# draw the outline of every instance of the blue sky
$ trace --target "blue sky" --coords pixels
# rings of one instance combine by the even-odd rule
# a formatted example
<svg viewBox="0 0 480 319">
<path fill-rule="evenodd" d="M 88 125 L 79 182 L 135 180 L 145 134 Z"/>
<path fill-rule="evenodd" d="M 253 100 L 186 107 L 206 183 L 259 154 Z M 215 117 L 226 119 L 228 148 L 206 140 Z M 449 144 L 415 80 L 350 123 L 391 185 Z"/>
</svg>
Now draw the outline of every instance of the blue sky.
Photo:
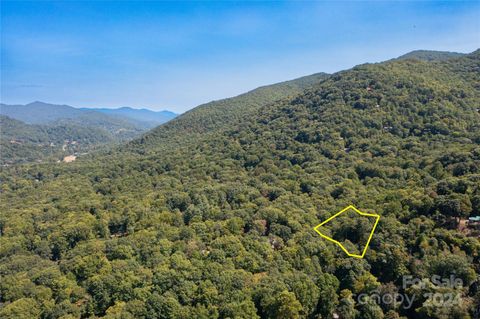
<svg viewBox="0 0 480 319">
<path fill-rule="evenodd" d="M 444 50 L 462 52 L 470 52 L 480 47 L 480 1 L 460 2 L 269 2 L 113 2 L 101 1 L 83 2 L 69 1 L 49 2 L 1 1 L 1 101 L 10 104 L 24 104 L 35 100 L 84 107 L 115 107 L 126 106 L 183 112 L 202 103 L 239 94 L 256 87 L 319 72 L 335 72 L 361 63 L 382 61 L 416 49 Z"/>
</svg>

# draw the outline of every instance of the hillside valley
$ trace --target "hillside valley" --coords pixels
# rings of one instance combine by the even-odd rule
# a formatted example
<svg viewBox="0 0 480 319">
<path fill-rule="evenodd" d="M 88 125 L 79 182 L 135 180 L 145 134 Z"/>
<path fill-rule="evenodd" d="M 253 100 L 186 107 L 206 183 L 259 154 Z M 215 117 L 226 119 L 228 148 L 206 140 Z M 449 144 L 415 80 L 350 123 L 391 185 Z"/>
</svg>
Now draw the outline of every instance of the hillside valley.
<svg viewBox="0 0 480 319">
<path fill-rule="evenodd" d="M 130 108 L 108 109 L 80 109 L 65 105 L 56 105 L 39 102 L 35 102 L 25 105 L 0 105 L 0 119 L 1 129 L 0 144 L 2 151 L 2 155 L 0 159 L 0 164 L 5 165 L 33 162 L 54 162 L 60 160 L 66 156 L 76 156 L 97 149 L 104 149 L 132 139 L 152 128 L 166 122 L 175 117 L 175 113 L 166 111 L 156 112 L 144 109 L 139 110 Z"/>
</svg>

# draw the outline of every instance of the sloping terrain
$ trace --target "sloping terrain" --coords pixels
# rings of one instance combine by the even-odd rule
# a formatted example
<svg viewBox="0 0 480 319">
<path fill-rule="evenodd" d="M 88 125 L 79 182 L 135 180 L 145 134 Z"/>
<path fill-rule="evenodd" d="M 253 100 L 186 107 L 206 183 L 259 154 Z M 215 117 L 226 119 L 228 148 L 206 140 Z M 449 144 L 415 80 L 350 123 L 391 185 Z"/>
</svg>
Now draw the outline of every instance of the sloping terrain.
<svg viewBox="0 0 480 319">
<path fill-rule="evenodd" d="M 259 109 L 278 100 L 291 98 L 299 94 L 306 89 L 328 77 L 329 75 L 325 73 L 318 73 L 296 79 L 275 84 L 261 87 L 235 97 L 210 102 L 199 106 L 183 114 L 175 119 L 164 125 L 160 126 L 148 133 L 138 141 L 132 142 L 131 146 L 148 152 L 148 148 L 155 149 L 160 145 L 167 146 L 173 142 L 178 144 L 178 140 L 189 140 L 196 139 L 200 135 L 224 128 L 228 128 L 251 116 Z"/>
<path fill-rule="evenodd" d="M 458 222 L 480 213 L 480 51 L 468 55 L 443 61 L 401 60 L 363 65 L 314 81 L 307 90 L 289 98 L 257 104 L 239 103 L 232 110 L 228 103 L 200 107 L 136 140 L 122 150 L 65 165 L 24 166 L 3 169 L 0 208 L 0 315 L 8 319 L 16 316 L 55 318 L 65 317 L 148 318 L 334 318 L 452 318 L 474 318 L 479 305 L 480 239 L 458 229 Z M 380 222 L 364 259 L 349 258 L 339 248 L 319 237 L 312 227 L 351 203 L 363 211 L 381 214 Z M 378 302 L 378 297 L 402 295 L 413 299 L 412 304 Z M 452 277 L 461 281 L 461 286 L 439 286 L 435 278 L 448 279 Z M 171 133 L 185 131 L 185 136 L 167 147 Z M 421 280 L 425 284 L 412 286 L 406 278 Z"/>
</svg>

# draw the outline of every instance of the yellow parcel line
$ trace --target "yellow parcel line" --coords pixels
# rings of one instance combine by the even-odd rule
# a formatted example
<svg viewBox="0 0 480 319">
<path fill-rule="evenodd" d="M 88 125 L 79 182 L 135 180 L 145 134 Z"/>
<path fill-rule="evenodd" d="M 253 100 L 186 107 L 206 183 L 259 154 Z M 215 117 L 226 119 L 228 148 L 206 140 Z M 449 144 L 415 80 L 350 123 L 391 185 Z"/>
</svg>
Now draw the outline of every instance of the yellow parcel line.
<svg viewBox="0 0 480 319">
<path fill-rule="evenodd" d="M 350 205 L 345 208 L 332 216 L 318 225 L 314 227 L 314 230 L 322 237 L 336 244 L 349 256 L 357 258 L 363 258 L 365 255 L 374 232 L 380 219 L 380 215 L 376 214 L 366 213 L 361 212 L 352 205 Z M 349 209 L 353 209 L 357 214 L 364 216 L 372 217 L 376 218 L 374 225 L 370 233 L 369 237 L 361 255 L 357 254 L 353 254 L 348 251 L 340 242 L 330 237 L 325 235 L 318 230 L 318 228 L 335 218 Z"/>
</svg>

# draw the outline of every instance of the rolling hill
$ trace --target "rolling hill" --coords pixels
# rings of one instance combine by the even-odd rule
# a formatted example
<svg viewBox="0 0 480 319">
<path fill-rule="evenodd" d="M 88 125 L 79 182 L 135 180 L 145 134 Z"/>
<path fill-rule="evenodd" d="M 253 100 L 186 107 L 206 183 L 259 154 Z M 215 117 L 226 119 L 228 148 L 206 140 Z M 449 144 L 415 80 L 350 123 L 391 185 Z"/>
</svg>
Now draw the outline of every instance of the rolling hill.
<svg viewBox="0 0 480 319">
<path fill-rule="evenodd" d="M 163 318 L 422 318 L 475 318 L 479 306 L 480 242 L 474 231 L 462 227 L 469 216 L 480 215 L 480 50 L 467 55 L 442 60 L 403 59 L 364 65 L 309 81 L 303 89 L 287 86 L 289 94 L 270 94 L 268 87 L 236 98 L 205 104 L 115 150 L 76 161 L 70 165 L 26 165 L 1 169 L 2 188 L 0 206 L 0 290 L 1 302 L 0 315 L 25 314 L 48 317 Z M 382 216 L 364 259 L 348 257 L 341 249 L 317 235 L 313 227 L 350 204 L 366 212 L 374 212 Z M 340 234 L 348 233 L 346 245 L 354 245 L 364 237 L 362 226 L 347 220 L 333 230 Z M 453 278 L 462 285 L 440 285 L 437 280 Z M 386 296 L 392 298 L 403 297 L 402 302 L 377 302 Z"/>
</svg>

